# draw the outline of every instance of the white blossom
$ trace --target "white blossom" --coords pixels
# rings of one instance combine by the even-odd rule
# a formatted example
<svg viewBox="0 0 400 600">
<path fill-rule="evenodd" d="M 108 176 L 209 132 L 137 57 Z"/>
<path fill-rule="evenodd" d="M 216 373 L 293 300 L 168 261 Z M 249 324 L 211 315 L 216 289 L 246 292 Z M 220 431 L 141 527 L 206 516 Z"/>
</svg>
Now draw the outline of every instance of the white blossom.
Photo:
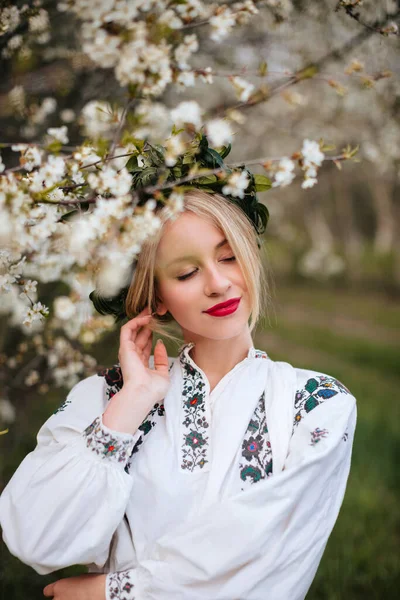
<svg viewBox="0 0 400 600">
<path fill-rule="evenodd" d="M 310 177 L 304 179 L 301 186 L 304 190 L 305 189 L 313 187 L 317 182 L 317 179 L 315 178 Z"/>
<path fill-rule="evenodd" d="M 236 23 L 235 15 L 229 8 L 225 6 L 220 10 L 219 14 L 212 16 L 209 21 L 211 26 L 212 30 L 210 37 L 213 41 L 219 42 L 223 40 L 230 32 Z"/>
<path fill-rule="evenodd" d="M 174 166 L 177 162 L 177 158 L 185 152 L 186 146 L 181 136 L 179 135 L 174 135 L 167 139 L 165 145 L 166 149 L 165 158 L 165 164 L 170 167 Z"/>
<path fill-rule="evenodd" d="M 19 297 L 23 298 L 27 298 L 28 297 L 32 299 L 32 295 L 33 296 L 36 294 L 37 290 L 37 286 L 38 282 L 35 280 L 29 280 L 24 283 L 22 291 L 19 295 Z"/>
<path fill-rule="evenodd" d="M 219 147 L 224 146 L 232 142 L 233 134 L 230 124 L 226 120 L 222 119 L 215 119 L 208 122 L 206 126 L 207 131 L 207 135 L 212 146 L 219 148 Z"/>
<path fill-rule="evenodd" d="M 175 109 L 171 110 L 171 118 L 173 123 L 179 127 L 187 123 L 191 124 L 197 129 L 201 128 L 202 122 L 202 111 L 199 105 L 196 101 L 184 101 L 179 104 Z"/>
<path fill-rule="evenodd" d="M 48 13 L 45 9 L 41 8 L 37 14 L 31 16 L 28 22 L 30 31 L 36 33 L 42 32 L 48 28 L 50 24 L 49 19 Z"/>
<path fill-rule="evenodd" d="M 172 219 L 170 220 L 175 220 L 184 209 L 184 193 L 180 191 L 173 191 L 169 197 L 166 205 L 163 209 L 163 215 L 167 218 Z"/>
<path fill-rule="evenodd" d="M 89 173 L 87 180 L 90 186 L 99 193 L 111 193 L 115 196 L 122 196 L 128 193 L 132 184 L 132 178 L 129 172 L 124 168 L 117 172 L 111 165 L 103 166 L 103 169 L 97 173 Z"/>
<path fill-rule="evenodd" d="M 7 6 L 9 7 L 2 8 L 0 12 L 0 33 L 3 34 L 8 32 L 12 32 L 13 30 L 17 28 L 20 22 L 20 16 L 19 9 L 15 6 Z"/>
<path fill-rule="evenodd" d="M 74 121 L 76 117 L 75 111 L 73 109 L 67 108 L 68 109 L 63 109 L 60 113 L 60 117 L 62 121 L 66 123 L 70 123 Z"/>
<path fill-rule="evenodd" d="M 60 127 L 48 128 L 47 131 L 48 135 L 52 137 L 63 144 L 67 144 L 69 140 L 68 135 L 68 130 L 66 125 Z"/>
<path fill-rule="evenodd" d="M 227 195 L 231 195 L 235 197 L 244 198 L 245 191 L 249 184 L 249 179 L 247 174 L 244 170 L 240 172 L 235 172 L 229 176 L 227 184 L 222 189 L 222 193 Z"/>
<path fill-rule="evenodd" d="M 292 182 L 295 177 L 295 173 L 293 173 L 295 166 L 295 162 L 287 157 L 283 157 L 278 164 L 278 169 L 275 174 L 274 181 L 272 184 L 272 187 L 284 187 L 288 185 Z"/>
<path fill-rule="evenodd" d="M 198 50 L 199 46 L 197 36 L 194 34 L 184 36 L 183 42 L 178 46 L 176 48 L 174 53 L 175 59 L 180 69 L 189 69 L 190 65 L 188 64 L 188 60 L 190 59 L 192 54 Z"/>
<path fill-rule="evenodd" d="M 305 139 L 302 147 L 301 152 L 303 156 L 305 166 L 309 166 L 313 165 L 320 166 L 323 161 L 325 156 L 323 152 L 321 152 L 318 142 L 313 141 Z"/>
<path fill-rule="evenodd" d="M 31 370 L 30 372 L 25 379 L 24 382 L 28 387 L 30 387 L 34 385 L 40 381 L 39 371 L 35 370 Z"/>
<path fill-rule="evenodd" d="M 29 146 L 24 148 L 22 153 L 20 157 L 20 165 L 24 167 L 28 171 L 32 171 L 36 167 L 42 165 L 42 160 L 43 152 L 36 146 Z"/>
<path fill-rule="evenodd" d="M 195 84 L 195 75 L 193 71 L 181 71 L 178 75 L 176 79 L 176 82 L 184 88 L 189 87 L 193 87 Z"/>
<path fill-rule="evenodd" d="M 25 91 L 22 85 L 17 85 L 12 88 L 8 94 L 8 99 L 11 106 L 18 114 L 23 114 L 26 106 L 26 100 Z"/>
<path fill-rule="evenodd" d="M 54 306 L 53 304 L 54 312 L 56 317 L 62 320 L 69 320 L 75 315 L 76 311 L 76 307 L 69 297 L 65 296 L 58 296 L 54 301 Z"/>
<path fill-rule="evenodd" d="M 11 423 L 15 421 L 16 415 L 16 411 L 14 407 L 11 403 L 7 398 L 0 398 L 0 421 L 6 423 Z"/>
<path fill-rule="evenodd" d="M 239 76 L 234 76 L 229 78 L 235 90 L 236 96 L 241 102 L 247 102 L 255 88 L 255 86 Z"/>
<path fill-rule="evenodd" d="M 168 26 L 169 28 L 174 29 L 179 29 L 183 26 L 183 22 L 182 21 L 176 14 L 172 9 L 166 9 L 161 15 L 158 19 L 158 23 L 164 24 Z"/>
<path fill-rule="evenodd" d="M 37 321 L 42 321 L 44 317 L 46 317 L 49 313 L 49 309 L 44 305 L 40 302 L 37 302 L 31 307 L 27 309 L 25 317 L 22 324 L 29 327 L 33 323 Z"/>
</svg>

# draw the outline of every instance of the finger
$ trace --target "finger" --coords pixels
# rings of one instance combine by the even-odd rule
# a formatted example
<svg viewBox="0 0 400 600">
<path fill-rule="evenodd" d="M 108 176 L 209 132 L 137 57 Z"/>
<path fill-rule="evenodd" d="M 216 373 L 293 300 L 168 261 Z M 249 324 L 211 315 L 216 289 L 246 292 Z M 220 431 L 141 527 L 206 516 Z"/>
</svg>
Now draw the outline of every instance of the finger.
<svg viewBox="0 0 400 600">
<path fill-rule="evenodd" d="M 43 595 L 46 597 L 53 597 L 54 595 L 54 583 L 47 585 L 43 590 Z"/>
<path fill-rule="evenodd" d="M 148 342 L 149 338 L 151 338 L 152 332 L 151 328 L 147 325 L 145 325 L 138 333 L 135 340 L 135 345 L 139 352 L 143 352 L 145 347 L 146 347 Z"/>
<path fill-rule="evenodd" d="M 156 370 L 162 374 L 168 376 L 169 366 L 167 351 L 161 339 L 155 346 L 154 351 L 154 365 Z"/>
<path fill-rule="evenodd" d="M 120 334 L 120 343 L 135 342 L 138 328 L 142 327 L 148 323 L 151 317 L 150 315 L 140 317 L 136 317 L 121 327 Z"/>
</svg>

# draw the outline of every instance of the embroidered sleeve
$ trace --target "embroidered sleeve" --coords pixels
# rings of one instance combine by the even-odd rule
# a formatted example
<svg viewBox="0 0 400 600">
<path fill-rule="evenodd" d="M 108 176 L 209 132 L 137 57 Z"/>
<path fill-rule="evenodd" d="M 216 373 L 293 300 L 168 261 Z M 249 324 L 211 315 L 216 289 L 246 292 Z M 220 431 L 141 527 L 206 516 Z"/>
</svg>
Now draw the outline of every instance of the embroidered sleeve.
<svg viewBox="0 0 400 600">
<path fill-rule="evenodd" d="M 82 434 L 86 442 L 86 446 L 101 459 L 121 464 L 125 467 L 136 443 L 143 433 L 139 430 L 133 435 L 112 430 L 103 424 L 102 416 L 98 416 L 94 420 L 84 431 Z"/>
<path fill-rule="evenodd" d="M 318 406 L 327 400 L 341 394 L 347 395 L 351 396 L 351 392 L 337 379 L 328 375 L 316 373 L 306 379 L 308 380 L 296 391 L 294 402 L 294 406 L 295 412 L 293 426 L 293 434 L 300 421 L 309 413 Z"/>
<path fill-rule="evenodd" d="M 108 573 L 106 579 L 106 600 L 135 600 L 134 587 L 132 580 L 132 574 L 133 570 L 126 570 L 124 571 Z"/>
</svg>

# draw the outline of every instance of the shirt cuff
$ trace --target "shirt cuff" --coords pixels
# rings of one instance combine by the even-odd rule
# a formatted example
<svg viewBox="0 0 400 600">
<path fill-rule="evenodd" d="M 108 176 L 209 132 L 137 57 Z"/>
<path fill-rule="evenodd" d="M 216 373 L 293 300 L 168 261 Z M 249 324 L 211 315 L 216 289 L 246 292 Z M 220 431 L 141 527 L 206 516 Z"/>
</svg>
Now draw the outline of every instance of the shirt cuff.
<svg viewBox="0 0 400 600">
<path fill-rule="evenodd" d="M 106 600 L 135 600 L 136 593 L 134 589 L 134 585 L 132 581 L 133 575 L 133 569 L 123 571 L 108 573 L 106 579 Z"/>
<path fill-rule="evenodd" d="M 102 415 L 100 415 L 85 429 L 82 435 L 86 443 L 86 447 L 100 458 L 109 462 L 118 463 L 125 467 L 132 453 L 132 451 L 136 443 L 143 433 L 138 430 L 134 435 L 127 433 L 115 431 L 108 428 L 102 421 Z"/>
</svg>

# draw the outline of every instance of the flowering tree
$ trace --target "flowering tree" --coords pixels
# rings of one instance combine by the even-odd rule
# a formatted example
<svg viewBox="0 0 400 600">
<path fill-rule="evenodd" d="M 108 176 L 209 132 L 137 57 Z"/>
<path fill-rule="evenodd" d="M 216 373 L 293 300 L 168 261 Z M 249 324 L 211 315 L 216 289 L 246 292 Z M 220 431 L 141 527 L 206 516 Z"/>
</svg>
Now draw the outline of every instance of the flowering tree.
<svg viewBox="0 0 400 600">
<path fill-rule="evenodd" d="M 205 136 L 214 155 L 224 156 L 237 133 L 247 129 L 249 109 L 267 112 L 269 106 L 301 107 L 304 98 L 296 89 L 312 80 L 328 82 L 330 94 L 344 96 L 345 88 L 337 78 L 321 74 L 323 60 L 296 66 L 291 70 L 272 71 L 263 58 L 254 68 L 226 71 L 211 62 L 210 50 L 222 62 L 217 49 L 229 48 L 228 36 L 240 36 L 240 31 L 253 31 L 257 21 L 274 31 L 286 25 L 297 4 L 286 0 L 275 0 L 211 3 L 195 0 L 63 0 L 56 5 L 37 0 L 31 4 L 15 1 L 0 9 L 0 48 L 9 83 L 2 111 L 5 121 L 0 168 L 0 283 L 2 326 L 17 328 L 25 337 L 14 356 L 0 354 L 2 386 L 0 412 L 4 423 L 13 421 L 14 412 L 8 396 L 13 385 L 34 386 L 40 394 L 55 386 L 70 388 L 97 367 L 89 348 L 115 326 L 113 317 L 96 314 L 88 295 L 95 288 L 112 297 L 126 283 L 144 240 L 161 226 L 156 208 L 166 205 L 173 217 L 181 212 L 185 184 L 203 181 L 220 185 L 223 193 L 242 200 L 252 184 L 259 191 L 277 191 L 292 184 L 299 189 L 313 188 L 325 163 L 338 166 L 356 156 L 356 142 L 337 151 L 318 136 L 306 134 L 285 151 L 254 158 L 254 150 L 225 165 L 200 166 L 195 162 L 200 142 Z M 341 0 L 332 7 L 352 27 L 387 38 L 397 36 L 396 13 L 386 13 L 366 22 L 359 12 L 362 2 Z M 390 76 L 387 70 L 366 74 L 360 61 L 351 60 L 344 77 L 362 79 L 364 88 Z M 261 171 L 252 182 L 244 166 L 254 165 Z M 47 95 L 49 80 L 60 82 L 54 93 Z M 49 307 L 39 292 L 51 289 Z M 352 47 L 342 49 L 346 58 Z M 272 124 L 267 135 L 274 137 Z"/>
</svg>

